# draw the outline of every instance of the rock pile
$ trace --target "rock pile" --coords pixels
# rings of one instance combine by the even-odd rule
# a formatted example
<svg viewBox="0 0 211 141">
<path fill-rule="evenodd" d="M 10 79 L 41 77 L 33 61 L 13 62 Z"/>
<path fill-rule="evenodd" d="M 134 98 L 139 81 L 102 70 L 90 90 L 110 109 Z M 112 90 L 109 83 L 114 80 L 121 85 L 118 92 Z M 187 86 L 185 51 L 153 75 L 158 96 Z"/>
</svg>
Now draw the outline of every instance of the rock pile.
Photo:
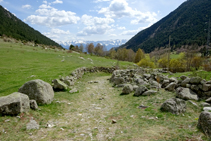
<svg viewBox="0 0 211 141">
<path fill-rule="evenodd" d="M 135 90 L 136 89 L 138 88 L 136 87 L 142 85 L 148 88 L 155 88 L 160 89 L 158 88 L 163 88 L 168 91 L 175 92 L 177 93 L 177 97 L 186 100 L 192 100 L 205 99 L 211 97 L 211 81 L 206 81 L 199 77 L 194 77 L 190 78 L 185 76 L 182 76 L 179 78 L 172 77 L 170 78 L 162 74 L 161 74 L 157 71 L 155 71 L 150 74 L 144 73 L 143 69 L 141 69 L 142 74 L 141 72 L 140 74 L 140 69 L 133 69 L 129 70 L 115 70 L 113 73 L 111 79 L 110 77 L 110 82 L 114 84 L 114 86 L 119 87 L 124 87 L 126 83 L 127 84 L 131 84 Z M 139 96 L 143 94 L 136 92 L 135 91 L 135 96 Z"/>
<path fill-rule="evenodd" d="M 74 86 L 75 81 L 78 79 L 82 78 L 85 73 L 93 73 L 98 72 L 113 73 L 114 69 L 115 70 L 117 69 L 113 67 L 112 68 L 100 67 L 94 67 L 90 68 L 82 67 L 83 68 L 79 68 L 73 71 L 69 76 L 63 77 L 59 79 L 56 79 L 52 80 L 52 84 L 55 91 L 56 90 L 61 91 L 66 90 L 69 88 L 67 87 Z"/>
</svg>

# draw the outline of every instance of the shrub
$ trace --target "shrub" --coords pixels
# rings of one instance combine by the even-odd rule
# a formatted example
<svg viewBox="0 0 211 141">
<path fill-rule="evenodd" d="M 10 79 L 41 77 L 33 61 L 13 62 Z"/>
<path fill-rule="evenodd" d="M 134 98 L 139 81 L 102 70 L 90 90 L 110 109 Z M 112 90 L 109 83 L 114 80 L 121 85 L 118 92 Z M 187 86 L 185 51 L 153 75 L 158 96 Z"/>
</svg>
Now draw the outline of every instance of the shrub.
<svg viewBox="0 0 211 141">
<path fill-rule="evenodd" d="M 155 68 L 155 66 L 154 62 L 153 62 L 150 60 L 145 58 L 143 59 L 137 63 L 138 66 L 146 68 Z"/>
</svg>

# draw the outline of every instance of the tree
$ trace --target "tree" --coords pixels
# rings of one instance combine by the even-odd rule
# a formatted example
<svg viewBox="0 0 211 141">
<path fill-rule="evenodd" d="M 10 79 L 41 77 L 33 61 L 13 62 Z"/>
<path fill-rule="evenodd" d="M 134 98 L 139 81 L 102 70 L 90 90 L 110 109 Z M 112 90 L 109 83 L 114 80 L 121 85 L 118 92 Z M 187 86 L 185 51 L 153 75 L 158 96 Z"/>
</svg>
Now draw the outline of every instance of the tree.
<svg viewBox="0 0 211 141">
<path fill-rule="evenodd" d="M 116 53 L 115 49 L 113 48 L 111 48 L 109 52 L 109 56 L 111 59 L 115 59 Z"/>
<path fill-rule="evenodd" d="M 102 46 L 99 42 L 94 49 L 94 51 L 95 55 L 102 56 L 103 56 L 103 44 Z"/>
<path fill-rule="evenodd" d="M 132 62 L 133 62 L 133 61 L 135 57 L 135 53 L 132 49 L 128 49 L 130 50 L 127 50 L 127 61 Z"/>
<path fill-rule="evenodd" d="M 88 44 L 87 45 L 87 52 L 92 55 L 94 52 L 94 44 L 92 43 Z"/>
<path fill-rule="evenodd" d="M 82 53 L 84 49 L 84 48 L 83 44 L 80 44 L 79 49 Z"/>
<path fill-rule="evenodd" d="M 69 50 L 73 50 L 75 46 L 71 44 L 69 47 Z"/>
<path fill-rule="evenodd" d="M 142 59 L 144 58 L 144 54 L 143 50 L 139 48 L 136 53 L 135 59 L 134 62 L 137 63 Z"/>
</svg>

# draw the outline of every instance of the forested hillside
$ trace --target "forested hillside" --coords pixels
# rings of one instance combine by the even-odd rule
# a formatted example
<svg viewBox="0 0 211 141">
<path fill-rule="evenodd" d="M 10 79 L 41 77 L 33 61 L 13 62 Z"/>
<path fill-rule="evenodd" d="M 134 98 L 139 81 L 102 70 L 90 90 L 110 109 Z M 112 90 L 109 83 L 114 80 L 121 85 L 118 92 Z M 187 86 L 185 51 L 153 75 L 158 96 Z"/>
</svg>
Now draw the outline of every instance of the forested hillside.
<svg viewBox="0 0 211 141">
<path fill-rule="evenodd" d="M 144 50 L 144 51 L 148 53 L 154 50 L 155 48 L 160 47 L 164 47 L 168 45 L 169 41 L 169 36 L 171 36 L 171 46 L 175 48 L 180 47 L 182 46 L 180 45 L 193 45 L 191 44 L 205 45 L 207 41 L 208 26 L 209 20 L 211 17 L 211 1 L 209 0 L 189 0 L 185 2 L 174 11 L 150 27 L 142 31 L 141 31 L 131 39 L 125 44 L 121 46 L 121 48 L 125 47 L 128 49 L 132 48 L 135 52 L 136 51 L 140 48 Z"/>
<path fill-rule="evenodd" d="M 40 44 L 56 46 L 60 48 L 62 48 L 59 44 L 43 35 L 38 31 L 35 30 L 23 22 L 11 13 L 10 12 L 6 10 L 0 5 L 0 36 L 4 35 L 20 40 L 30 41 L 34 41 L 36 43 Z"/>
</svg>

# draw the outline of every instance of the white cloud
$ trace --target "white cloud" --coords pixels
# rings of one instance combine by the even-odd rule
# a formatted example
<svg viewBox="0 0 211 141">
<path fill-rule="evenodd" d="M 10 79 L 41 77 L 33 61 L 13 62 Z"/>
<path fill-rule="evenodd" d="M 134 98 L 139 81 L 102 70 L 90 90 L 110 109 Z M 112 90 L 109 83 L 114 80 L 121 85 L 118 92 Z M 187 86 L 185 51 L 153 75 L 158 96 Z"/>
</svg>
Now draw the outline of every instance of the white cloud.
<svg viewBox="0 0 211 141">
<path fill-rule="evenodd" d="M 81 18 L 82 23 L 86 25 L 90 25 L 88 26 L 93 25 L 102 25 L 107 24 L 105 25 L 116 22 L 112 19 L 110 18 L 105 18 L 93 17 L 85 14 L 85 16 L 84 14 Z"/>
<path fill-rule="evenodd" d="M 108 36 L 112 37 L 116 37 L 118 35 L 114 34 L 111 34 Z"/>
<path fill-rule="evenodd" d="M 82 31 L 78 32 L 77 36 L 86 36 L 96 34 L 104 34 L 111 30 L 112 26 L 108 25 L 115 22 L 113 19 L 109 18 L 106 17 L 106 18 L 93 17 L 85 14 L 81 18 L 81 22 L 88 27 L 85 27 Z"/>
<path fill-rule="evenodd" d="M 56 26 L 66 25 L 71 24 L 77 24 L 77 23 L 80 19 L 80 17 L 76 16 L 76 13 L 70 11 L 66 11 L 62 10 L 61 11 L 47 5 L 41 5 L 38 10 L 36 10 L 37 15 L 32 15 L 27 17 L 25 21 L 29 22 L 33 24 L 35 24 L 47 26 L 51 27 Z"/>
<path fill-rule="evenodd" d="M 135 35 L 142 30 L 148 28 L 146 27 L 141 27 L 136 30 L 130 30 L 124 31 L 120 34 L 123 35 Z"/>
<path fill-rule="evenodd" d="M 62 4 L 64 2 L 60 0 L 55 0 L 55 1 L 51 3 L 56 4 Z"/>
<path fill-rule="evenodd" d="M 127 28 L 123 27 L 118 27 L 119 30 L 125 30 Z"/>
<path fill-rule="evenodd" d="M 111 26 L 104 24 L 106 25 L 100 25 L 92 26 L 88 26 L 83 29 L 83 31 L 78 32 L 78 34 L 76 35 L 81 36 L 86 36 L 96 34 L 104 34 L 109 30 L 111 29 Z"/>
<path fill-rule="evenodd" d="M 3 0 L 0 0 L 0 2 L 3 2 Z"/>
<path fill-rule="evenodd" d="M 52 8 L 52 7 L 46 4 L 43 4 L 38 7 L 41 9 L 45 9 Z"/>
<path fill-rule="evenodd" d="M 28 4 L 26 5 L 22 5 L 22 8 L 26 9 L 30 9 L 31 7 L 32 6 Z"/>
<path fill-rule="evenodd" d="M 53 28 L 48 32 L 44 32 L 43 34 L 48 37 L 56 41 L 60 41 L 66 39 L 64 38 L 69 37 L 69 35 L 71 35 L 70 31 L 69 30 L 65 31 L 60 29 L 54 28 Z"/>
<path fill-rule="evenodd" d="M 95 0 L 94 3 L 105 2 L 110 1 L 112 0 Z"/>
<path fill-rule="evenodd" d="M 43 3 L 46 4 L 47 4 L 47 1 L 44 0 Z"/>
<path fill-rule="evenodd" d="M 157 14 L 153 12 L 142 12 L 137 10 L 130 7 L 126 0 L 112 0 L 109 6 L 104 8 L 101 8 L 98 12 L 99 14 L 103 14 L 108 18 L 115 18 L 119 19 L 125 17 L 136 18 L 130 22 L 132 23 L 130 24 L 146 23 L 158 21 L 157 20 L 156 18 Z"/>
<path fill-rule="evenodd" d="M 136 30 L 127 30 L 129 31 L 125 31 L 120 34 L 122 35 L 135 35 L 140 31 Z"/>
</svg>

